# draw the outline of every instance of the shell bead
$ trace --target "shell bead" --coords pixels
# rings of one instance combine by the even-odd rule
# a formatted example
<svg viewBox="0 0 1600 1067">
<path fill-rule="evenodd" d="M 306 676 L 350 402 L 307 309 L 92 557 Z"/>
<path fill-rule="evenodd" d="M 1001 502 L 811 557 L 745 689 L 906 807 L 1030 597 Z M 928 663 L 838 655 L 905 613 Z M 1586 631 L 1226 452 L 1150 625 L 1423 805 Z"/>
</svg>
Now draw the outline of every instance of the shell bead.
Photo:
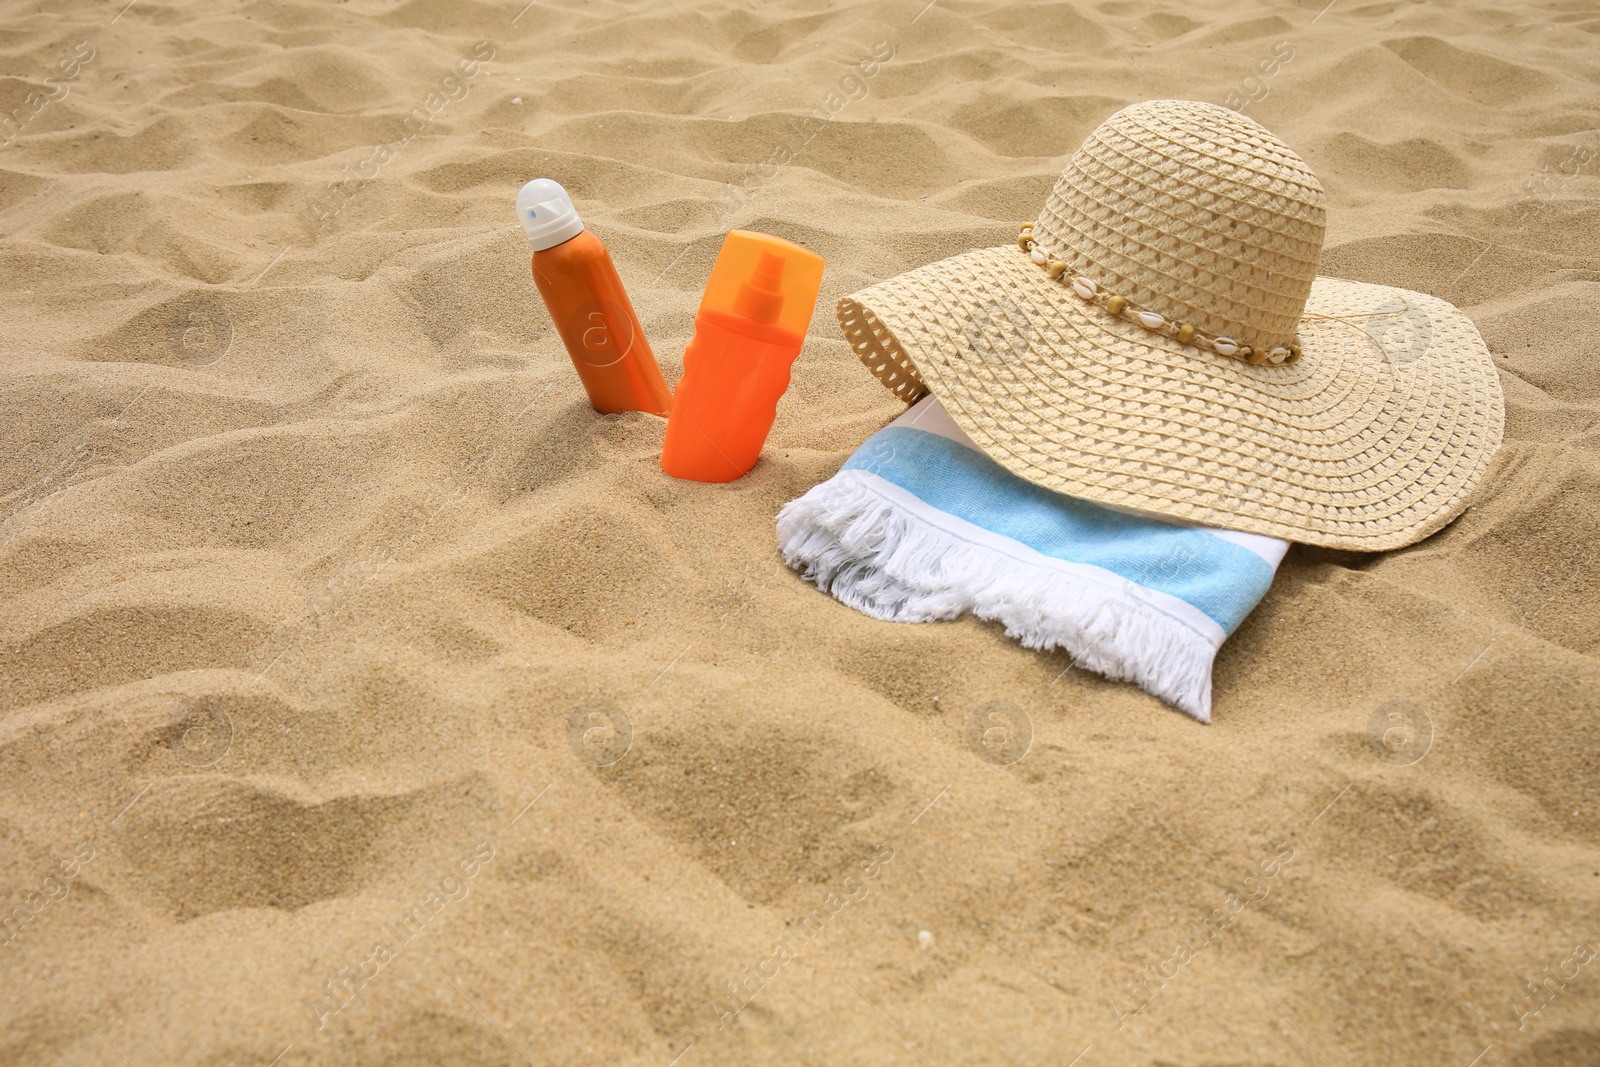
<svg viewBox="0 0 1600 1067">
<path fill-rule="evenodd" d="M 1174 337 L 1179 343 L 1207 348 L 1220 355 L 1238 358 L 1253 365 L 1284 365 L 1296 363 L 1303 355 L 1299 342 L 1267 348 L 1255 348 L 1228 337 L 1203 335 L 1193 323 L 1170 321 L 1162 314 L 1130 305 L 1125 297 L 1104 292 L 1096 282 L 1087 277 L 1069 275 L 1069 263 L 1051 257 L 1034 239 L 1035 222 L 1022 224 L 1017 240 L 1018 245 L 1033 263 L 1045 268 L 1052 280 L 1066 280 L 1077 296 L 1086 301 L 1099 303 L 1112 317 L 1121 317 L 1126 311 L 1144 328 Z"/>
</svg>

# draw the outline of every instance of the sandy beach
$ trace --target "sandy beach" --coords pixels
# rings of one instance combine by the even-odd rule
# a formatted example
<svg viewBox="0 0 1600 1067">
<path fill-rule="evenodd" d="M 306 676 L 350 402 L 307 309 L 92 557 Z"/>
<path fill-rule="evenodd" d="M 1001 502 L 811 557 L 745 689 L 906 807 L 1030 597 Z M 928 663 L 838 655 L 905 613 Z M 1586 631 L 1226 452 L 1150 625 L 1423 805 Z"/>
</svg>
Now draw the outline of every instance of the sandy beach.
<svg viewBox="0 0 1600 1067">
<path fill-rule="evenodd" d="M 20 1065 L 1061 1065 L 1594 1065 L 1600 1043 L 1600 14 L 1575 0 L 1481 4 L 781 0 L 201 2 L 71 2 L 0 7 L 0 915 L 0 1063 Z M 1373 555 L 1292 547 L 1269 594 L 1218 657 L 1210 726 L 975 621 L 896 626 L 850 611 L 782 566 L 773 518 L 903 409 L 852 356 L 831 313 L 838 296 L 941 257 L 1014 239 L 1086 133 L 1128 102 L 1167 96 L 1243 109 L 1303 155 L 1329 193 L 1323 274 L 1426 291 L 1463 307 L 1489 342 L 1507 398 L 1506 441 L 1463 517 L 1413 548 Z M 560 180 L 616 262 L 669 383 L 677 381 L 701 290 L 726 230 L 757 229 L 810 247 L 828 262 L 818 309 L 760 464 L 727 486 L 675 481 L 659 471 L 662 418 L 593 413 L 535 289 L 512 198 L 534 176 Z M 1027 742 L 1019 759 L 972 744 L 971 722 L 1000 706 Z"/>
</svg>

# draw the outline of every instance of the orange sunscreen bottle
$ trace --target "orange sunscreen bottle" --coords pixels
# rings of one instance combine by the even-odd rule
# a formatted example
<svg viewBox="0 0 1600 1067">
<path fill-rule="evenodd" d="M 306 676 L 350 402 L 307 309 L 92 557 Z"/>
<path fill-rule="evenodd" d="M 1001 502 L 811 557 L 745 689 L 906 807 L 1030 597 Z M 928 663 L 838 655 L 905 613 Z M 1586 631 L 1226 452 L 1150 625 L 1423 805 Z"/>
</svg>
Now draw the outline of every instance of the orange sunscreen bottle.
<svg viewBox="0 0 1600 1067">
<path fill-rule="evenodd" d="M 800 351 L 815 305 L 825 263 L 819 255 L 788 241 L 758 233 L 735 230 L 728 235 L 711 274 L 695 320 L 695 335 L 684 353 L 684 372 L 674 395 L 661 457 L 662 470 L 674 477 L 707 482 L 724 482 L 739 478 L 754 466 L 775 419 L 777 403 L 789 384 L 792 364 Z"/>
<path fill-rule="evenodd" d="M 670 394 L 604 243 L 585 228 L 563 187 L 553 180 L 540 178 L 527 183 L 516 196 L 517 215 L 533 248 L 532 269 L 534 279 L 595 411 L 605 414 L 636 410 L 665 415 L 670 408 Z"/>
</svg>

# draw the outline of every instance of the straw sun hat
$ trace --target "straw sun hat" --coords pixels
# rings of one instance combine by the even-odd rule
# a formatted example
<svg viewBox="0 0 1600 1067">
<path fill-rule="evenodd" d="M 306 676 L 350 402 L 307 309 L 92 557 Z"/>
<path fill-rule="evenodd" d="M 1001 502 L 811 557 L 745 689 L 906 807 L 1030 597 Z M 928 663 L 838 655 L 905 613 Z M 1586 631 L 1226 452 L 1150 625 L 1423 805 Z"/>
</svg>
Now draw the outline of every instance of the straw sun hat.
<svg viewBox="0 0 1600 1067">
<path fill-rule="evenodd" d="M 1120 110 L 1093 132 L 1070 160 L 1035 222 L 1024 225 L 1016 243 L 965 253 L 889 279 L 839 300 L 837 316 L 855 352 L 883 384 L 909 403 L 931 390 L 959 426 L 995 461 L 1030 482 L 1080 498 L 1196 523 L 1344 549 L 1384 550 L 1419 541 L 1458 514 L 1501 441 L 1504 415 L 1499 378 L 1484 341 L 1468 318 L 1442 299 L 1412 291 L 1316 276 L 1325 230 L 1324 191 L 1303 159 L 1259 123 L 1222 107 L 1189 101 L 1148 101 Z"/>
</svg>

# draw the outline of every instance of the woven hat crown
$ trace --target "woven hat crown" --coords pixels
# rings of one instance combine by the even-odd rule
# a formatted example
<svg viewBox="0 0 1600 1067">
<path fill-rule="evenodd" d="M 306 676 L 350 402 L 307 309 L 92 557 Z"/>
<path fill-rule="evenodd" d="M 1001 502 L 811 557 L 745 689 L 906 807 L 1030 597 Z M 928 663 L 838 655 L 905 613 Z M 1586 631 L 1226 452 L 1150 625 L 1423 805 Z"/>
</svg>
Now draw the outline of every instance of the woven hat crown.
<svg viewBox="0 0 1600 1067">
<path fill-rule="evenodd" d="M 1198 102 L 1162 100 L 1137 103 L 1113 115 L 1087 137 L 1055 185 L 1032 234 L 1049 258 L 1067 262 L 1071 272 L 1171 321 L 1191 323 L 1204 333 L 1264 348 L 1291 344 L 1313 282 L 1325 232 L 1324 189 L 1297 153 L 1259 124 L 1227 108 Z"/>
</svg>

